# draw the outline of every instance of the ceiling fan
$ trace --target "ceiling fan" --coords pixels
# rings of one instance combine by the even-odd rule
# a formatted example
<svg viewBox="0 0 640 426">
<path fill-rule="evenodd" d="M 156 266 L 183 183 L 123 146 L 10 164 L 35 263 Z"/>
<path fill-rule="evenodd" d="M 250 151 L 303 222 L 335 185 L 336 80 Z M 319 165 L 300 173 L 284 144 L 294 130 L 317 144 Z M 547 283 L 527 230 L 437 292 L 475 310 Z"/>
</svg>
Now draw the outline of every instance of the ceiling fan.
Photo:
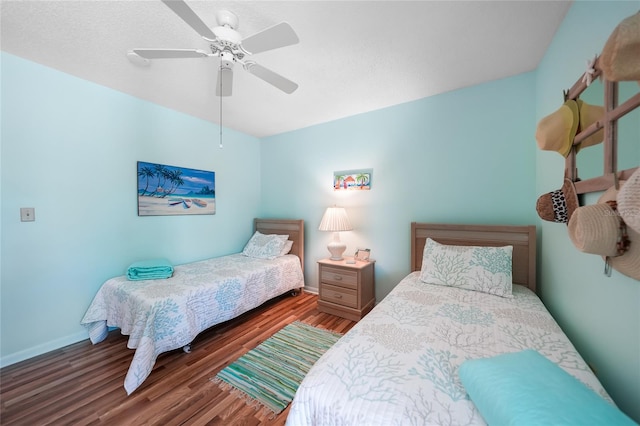
<svg viewBox="0 0 640 426">
<path fill-rule="evenodd" d="M 278 48 L 296 44 L 299 40 L 293 28 L 287 22 L 282 22 L 243 39 L 237 30 L 239 22 L 238 17 L 231 12 L 224 10 L 217 12 L 216 17 L 218 26 L 210 29 L 183 0 L 162 0 L 168 7 L 190 26 L 205 40 L 210 43 L 210 52 L 198 49 L 172 49 L 138 48 L 133 49 L 128 52 L 130 59 L 137 57 L 151 60 L 155 59 L 217 57 L 221 58 L 217 77 L 216 96 L 228 96 L 232 95 L 233 67 L 235 63 L 241 64 L 245 70 L 290 95 L 298 88 L 298 84 L 251 60 L 246 60 L 247 56 Z"/>
</svg>

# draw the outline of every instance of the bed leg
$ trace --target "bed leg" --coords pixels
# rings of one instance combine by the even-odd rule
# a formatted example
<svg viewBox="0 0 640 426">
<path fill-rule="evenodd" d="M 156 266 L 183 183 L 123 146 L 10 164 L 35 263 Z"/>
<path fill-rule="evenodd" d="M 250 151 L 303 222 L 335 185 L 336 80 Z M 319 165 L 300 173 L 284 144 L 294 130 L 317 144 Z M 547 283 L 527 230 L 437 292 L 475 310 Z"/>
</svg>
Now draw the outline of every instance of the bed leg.
<svg viewBox="0 0 640 426">
<path fill-rule="evenodd" d="M 186 344 L 188 345 L 183 346 L 183 348 L 182 348 L 185 353 L 190 353 L 191 351 L 191 344 Z"/>
<path fill-rule="evenodd" d="M 295 289 L 291 290 L 290 295 L 293 296 L 297 296 L 302 293 L 302 291 L 299 287 L 299 289 Z"/>
</svg>

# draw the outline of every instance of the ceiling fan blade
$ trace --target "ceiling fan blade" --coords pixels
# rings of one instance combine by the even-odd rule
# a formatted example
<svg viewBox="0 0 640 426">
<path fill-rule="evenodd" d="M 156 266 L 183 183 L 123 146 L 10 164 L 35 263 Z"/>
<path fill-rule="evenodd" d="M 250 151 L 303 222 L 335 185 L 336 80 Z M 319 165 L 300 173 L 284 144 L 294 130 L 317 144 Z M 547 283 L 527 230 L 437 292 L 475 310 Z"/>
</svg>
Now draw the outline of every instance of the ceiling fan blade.
<svg viewBox="0 0 640 426">
<path fill-rule="evenodd" d="M 259 78 L 281 90 L 288 94 L 293 93 L 298 88 L 298 84 L 254 62 L 248 62 L 246 65 L 246 70 Z"/>
<path fill-rule="evenodd" d="M 231 96 L 232 92 L 233 78 L 233 72 L 231 68 L 220 68 L 218 72 L 217 82 L 216 87 L 216 96 Z"/>
<path fill-rule="evenodd" d="M 162 0 L 166 5 L 184 21 L 196 31 L 199 35 L 208 40 L 215 40 L 216 36 L 212 31 L 188 5 L 183 0 Z"/>
<path fill-rule="evenodd" d="M 158 49 L 150 48 L 148 49 L 133 49 L 132 52 L 144 58 L 149 59 L 156 59 L 179 58 L 194 58 L 205 57 L 209 55 L 205 51 L 194 49 Z"/>
<path fill-rule="evenodd" d="M 299 39 L 292 27 L 287 22 L 282 22 L 246 38 L 242 40 L 242 48 L 252 54 L 287 46 L 298 43 Z"/>
</svg>

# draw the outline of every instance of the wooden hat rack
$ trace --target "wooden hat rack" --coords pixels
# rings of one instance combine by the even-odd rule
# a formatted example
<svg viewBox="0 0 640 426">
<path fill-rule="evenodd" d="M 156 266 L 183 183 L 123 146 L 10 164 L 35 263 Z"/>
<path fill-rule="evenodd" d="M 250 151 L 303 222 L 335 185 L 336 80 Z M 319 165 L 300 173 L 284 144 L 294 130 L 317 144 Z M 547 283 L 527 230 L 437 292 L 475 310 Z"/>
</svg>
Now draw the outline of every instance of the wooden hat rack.
<svg viewBox="0 0 640 426">
<path fill-rule="evenodd" d="M 610 81 L 605 79 L 598 64 L 599 57 L 595 57 L 591 78 L 601 78 L 604 86 L 604 116 L 583 130 L 579 128 L 573 142 L 572 150 L 565 160 L 565 177 L 573 180 L 577 194 L 603 191 L 613 186 L 618 186 L 618 180 L 627 180 L 638 167 L 617 171 L 618 147 L 618 136 L 617 131 L 619 119 L 631 111 L 640 106 L 640 91 L 618 106 L 618 97 L 619 91 L 618 82 Z M 585 139 L 600 130 L 604 129 L 603 147 L 604 151 L 604 164 L 603 175 L 584 180 L 579 179 L 576 161 L 577 145 Z M 578 99 L 588 86 L 586 79 L 582 77 L 568 90 L 564 92 L 564 101 Z"/>
</svg>

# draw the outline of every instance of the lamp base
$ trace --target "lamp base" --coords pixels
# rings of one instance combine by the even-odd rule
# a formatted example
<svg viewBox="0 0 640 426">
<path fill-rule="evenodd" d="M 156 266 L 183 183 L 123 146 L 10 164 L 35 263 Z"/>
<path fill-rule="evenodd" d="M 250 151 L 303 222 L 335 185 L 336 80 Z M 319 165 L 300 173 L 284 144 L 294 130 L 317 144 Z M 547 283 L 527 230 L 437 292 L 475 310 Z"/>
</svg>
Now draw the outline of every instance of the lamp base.
<svg viewBox="0 0 640 426">
<path fill-rule="evenodd" d="M 333 240 L 328 244 L 327 248 L 331 255 L 330 260 L 336 261 L 343 260 L 342 255 L 346 249 L 346 245 L 340 241 L 338 232 L 335 232 L 334 235 Z"/>
</svg>

